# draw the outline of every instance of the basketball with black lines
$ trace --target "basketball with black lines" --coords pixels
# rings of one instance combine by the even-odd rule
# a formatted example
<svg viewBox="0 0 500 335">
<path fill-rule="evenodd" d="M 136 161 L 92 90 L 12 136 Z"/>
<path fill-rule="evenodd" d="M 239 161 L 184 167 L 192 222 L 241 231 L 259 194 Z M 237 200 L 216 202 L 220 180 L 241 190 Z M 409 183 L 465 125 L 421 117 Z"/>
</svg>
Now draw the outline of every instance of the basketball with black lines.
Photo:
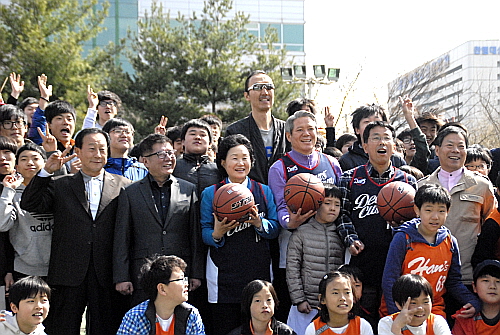
<svg viewBox="0 0 500 335">
<path fill-rule="evenodd" d="M 227 217 L 227 222 L 234 220 L 241 222 L 246 222 L 249 218 L 249 213 L 251 209 L 255 204 L 253 195 L 247 187 L 238 183 L 229 183 L 220 187 L 216 192 L 213 199 L 213 208 L 214 212 L 219 219 L 219 220 L 223 220 L 223 218 Z"/>
<path fill-rule="evenodd" d="M 379 192 L 377 199 L 377 205 L 379 210 L 379 214 L 387 221 L 394 221 L 398 223 L 402 221 L 407 221 L 416 217 L 416 214 L 414 210 L 414 205 L 415 189 L 407 183 L 398 181 L 394 181 L 384 186 Z"/>
<path fill-rule="evenodd" d="M 311 210 L 316 211 L 324 200 L 324 186 L 320 179 L 314 175 L 309 173 L 300 173 L 295 175 L 288 180 L 284 189 L 284 200 L 292 212 L 296 213 L 300 207 L 302 209 L 301 214 L 306 213 Z"/>
</svg>

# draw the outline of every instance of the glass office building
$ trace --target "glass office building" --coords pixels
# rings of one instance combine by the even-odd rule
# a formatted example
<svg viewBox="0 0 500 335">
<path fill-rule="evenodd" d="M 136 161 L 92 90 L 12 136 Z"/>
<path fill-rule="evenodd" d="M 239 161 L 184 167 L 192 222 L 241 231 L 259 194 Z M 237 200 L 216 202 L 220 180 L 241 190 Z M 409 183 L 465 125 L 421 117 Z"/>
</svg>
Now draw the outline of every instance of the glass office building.
<svg viewBox="0 0 500 335">
<path fill-rule="evenodd" d="M 247 26 L 248 31 L 259 38 L 263 37 L 268 26 L 275 28 L 278 34 L 278 42 L 274 47 L 287 49 L 289 56 L 294 57 L 296 62 L 304 61 L 305 54 L 304 49 L 304 6 L 305 0 L 255 0 L 251 1 L 234 0 L 233 8 L 227 17 L 231 18 L 235 12 L 240 11 L 250 15 L 250 22 Z M 106 46 L 111 42 L 117 43 L 121 38 L 127 38 L 127 30 L 137 31 L 137 22 L 145 13 L 150 11 L 153 0 L 108 0 L 110 5 L 108 15 L 103 24 L 105 29 L 94 39 L 85 44 L 86 52 L 93 48 Z M 157 3 L 161 3 L 165 12 L 169 11 L 174 19 L 180 13 L 188 18 L 194 12 L 201 13 L 204 5 L 204 0 L 157 0 Z M 121 62 L 125 71 L 131 72 L 132 68 L 124 56 L 117 61 Z"/>
</svg>

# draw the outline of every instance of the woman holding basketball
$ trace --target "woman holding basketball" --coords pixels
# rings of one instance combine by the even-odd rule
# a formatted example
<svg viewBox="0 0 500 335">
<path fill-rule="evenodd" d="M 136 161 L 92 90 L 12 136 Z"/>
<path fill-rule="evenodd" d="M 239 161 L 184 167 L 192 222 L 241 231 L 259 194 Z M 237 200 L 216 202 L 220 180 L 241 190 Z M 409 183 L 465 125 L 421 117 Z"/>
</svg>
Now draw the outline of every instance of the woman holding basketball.
<svg viewBox="0 0 500 335">
<path fill-rule="evenodd" d="M 224 138 L 219 145 L 216 162 L 221 174 L 226 177 L 219 183 L 208 187 L 202 192 L 200 208 L 203 241 L 209 246 L 206 274 L 208 289 L 208 300 L 212 305 L 212 316 L 215 334 L 226 334 L 233 329 L 241 325 L 240 312 L 240 299 L 243 288 L 251 281 L 255 279 L 260 279 L 271 281 L 271 257 L 267 240 L 277 237 L 279 230 L 276 207 L 272 193 L 269 187 L 248 178 L 254 159 L 253 150 L 250 142 L 244 135 L 236 134 Z M 228 183 L 241 183 L 250 189 L 254 197 L 255 205 L 250 211 L 248 220 L 241 223 L 235 220 L 228 222 L 227 218 L 217 218 L 213 213 L 212 201 L 218 188 Z"/>
</svg>

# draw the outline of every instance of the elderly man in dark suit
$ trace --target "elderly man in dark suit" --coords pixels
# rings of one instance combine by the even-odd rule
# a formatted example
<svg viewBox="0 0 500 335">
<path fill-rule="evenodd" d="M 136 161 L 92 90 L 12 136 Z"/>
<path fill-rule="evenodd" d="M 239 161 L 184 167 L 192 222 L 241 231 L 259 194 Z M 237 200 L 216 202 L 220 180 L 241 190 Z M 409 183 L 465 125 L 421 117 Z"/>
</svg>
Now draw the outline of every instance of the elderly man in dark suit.
<svg viewBox="0 0 500 335">
<path fill-rule="evenodd" d="M 199 209 L 195 185 L 184 180 L 175 178 L 172 174 L 176 164 L 175 151 L 170 140 L 165 135 L 153 134 L 145 138 L 140 144 L 140 149 L 144 164 L 150 172 L 146 177 L 124 189 L 119 198 L 119 205 L 120 211 L 117 216 L 115 235 L 113 273 L 117 291 L 125 295 L 133 294 L 132 303 L 136 304 L 147 299 L 142 289 L 138 286 L 140 269 L 148 257 L 152 257 L 156 254 L 165 255 L 175 255 L 185 260 L 188 265 L 185 273 L 190 279 L 190 290 L 194 290 L 199 286 L 204 275 L 203 271 L 204 256 L 201 239 L 201 226 L 199 222 Z"/>
<path fill-rule="evenodd" d="M 105 172 L 103 168 L 106 163 L 109 144 L 109 136 L 101 130 L 96 128 L 90 128 L 80 131 L 75 140 L 75 154 L 67 157 L 70 147 L 63 152 L 57 151 L 49 157 L 44 168 L 31 181 L 24 191 L 20 207 L 30 212 L 43 213 L 54 213 L 54 227 L 48 278 L 48 282 L 53 289 L 50 313 L 45 323 L 48 334 L 80 334 L 81 319 L 84 311 L 87 306 L 87 334 L 115 334 L 120 324 L 122 313 L 119 300 L 123 298 L 113 290 L 112 273 L 112 252 L 114 228 L 117 210 L 118 198 L 121 189 L 130 183 L 128 179 Z M 50 177 L 75 155 L 81 160 L 81 170 L 73 175 L 66 175 L 55 178 Z"/>
</svg>

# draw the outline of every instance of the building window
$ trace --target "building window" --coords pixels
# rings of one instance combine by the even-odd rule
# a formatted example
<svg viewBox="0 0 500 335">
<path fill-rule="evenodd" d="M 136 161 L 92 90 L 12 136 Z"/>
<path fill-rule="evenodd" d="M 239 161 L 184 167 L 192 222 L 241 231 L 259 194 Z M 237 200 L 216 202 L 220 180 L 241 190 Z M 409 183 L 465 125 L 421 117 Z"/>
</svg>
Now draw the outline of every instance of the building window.
<svg viewBox="0 0 500 335">
<path fill-rule="evenodd" d="M 497 67 L 500 67 L 500 61 L 497 61 Z"/>
</svg>

